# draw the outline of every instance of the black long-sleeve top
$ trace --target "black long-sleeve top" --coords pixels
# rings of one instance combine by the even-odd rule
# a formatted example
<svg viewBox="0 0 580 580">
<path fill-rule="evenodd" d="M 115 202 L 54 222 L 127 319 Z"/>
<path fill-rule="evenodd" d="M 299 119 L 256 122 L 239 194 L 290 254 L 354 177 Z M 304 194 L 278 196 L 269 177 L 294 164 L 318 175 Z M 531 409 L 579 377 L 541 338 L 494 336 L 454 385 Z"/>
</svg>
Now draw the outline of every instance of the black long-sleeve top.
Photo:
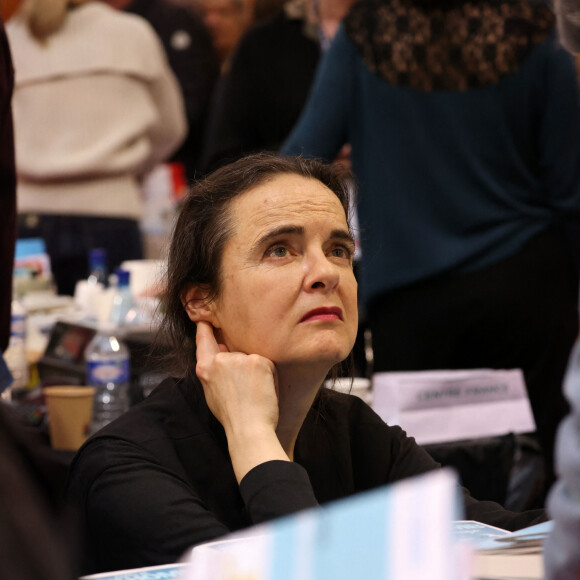
<svg viewBox="0 0 580 580">
<path fill-rule="evenodd" d="M 278 15 L 252 28 L 242 38 L 226 74 L 220 80 L 214 94 L 204 147 L 202 165 L 207 172 L 245 154 L 266 150 L 278 150 L 298 119 L 308 95 L 320 55 L 318 40 L 305 33 L 305 21 L 300 18 L 291 18 L 282 10 Z"/>
<path fill-rule="evenodd" d="M 144 401 L 90 439 L 77 454 L 71 469 L 69 492 L 79 504 L 86 528 L 89 557 L 87 573 L 175 562 L 189 547 L 242 528 L 438 468 L 438 464 L 399 427 L 386 425 L 369 407 L 356 397 L 323 390 L 307 416 L 296 443 L 294 462 L 268 461 L 251 470 L 238 486 L 231 463 L 224 430 L 209 410 L 198 382 L 169 380 L 164 382 Z M 518 529 L 544 517 L 543 510 L 515 514 L 492 502 L 478 502 L 465 491 L 466 517 L 508 529 Z"/>
</svg>

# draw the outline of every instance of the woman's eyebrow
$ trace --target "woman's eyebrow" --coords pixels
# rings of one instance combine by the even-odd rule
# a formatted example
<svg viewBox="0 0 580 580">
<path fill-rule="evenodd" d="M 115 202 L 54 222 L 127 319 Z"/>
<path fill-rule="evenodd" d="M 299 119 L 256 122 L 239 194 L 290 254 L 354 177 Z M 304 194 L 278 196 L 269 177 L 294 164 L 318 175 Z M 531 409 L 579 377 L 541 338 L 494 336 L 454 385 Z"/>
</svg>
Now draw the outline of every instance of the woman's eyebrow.
<svg viewBox="0 0 580 580">
<path fill-rule="evenodd" d="M 282 226 L 268 232 L 263 235 L 254 243 L 252 247 L 252 251 L 259 248 L 264 246 L 271 240 L 279 236 L 292 234 L 293 235 L 304 235 L 305 231 L 304 227 L 295 225 L 285 225 L 287 226 Z"/>
<path fill-rule="evenodd" d="M 330 239 L 338 239 L 346 241 L 354 245 L 355 241 L 352 235 L 346 230 L 340 229 L 336 229 L 338 230 L 333 230 L 330 235 Z"/>
<path fill-rule="evenodd" d="M 285 225 L 265 233 L 252 245 L 251 252 L 252 252 L 266 245 L 272 240 L 282 235 L 304 235 L 306 229 L 302 226 L 294 225 Z M 354 246 L 355 242 L 353 237 L 347 230 L 341 229 L 335 229 L 330 234 L 329 239 L 337 239 L 346 241 Z"/>
</svg>

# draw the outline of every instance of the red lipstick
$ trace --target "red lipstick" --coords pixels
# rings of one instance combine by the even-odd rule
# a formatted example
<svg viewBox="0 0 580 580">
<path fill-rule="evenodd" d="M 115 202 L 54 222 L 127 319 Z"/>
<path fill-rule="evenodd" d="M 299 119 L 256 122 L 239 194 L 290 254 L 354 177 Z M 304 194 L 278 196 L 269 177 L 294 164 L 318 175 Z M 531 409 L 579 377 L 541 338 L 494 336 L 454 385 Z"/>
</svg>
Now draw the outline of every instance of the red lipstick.
<svg viewBox="0 0 580 580">
<path fill-rule="evenodd" d="M 342 310 L 338 307 L 323 307 L 321 308 L 313 309 L 304 315 L 300 321 L 300 322 L 320 320 L 328 321 L 337 320 L 343 320 Z"/>
</svg>

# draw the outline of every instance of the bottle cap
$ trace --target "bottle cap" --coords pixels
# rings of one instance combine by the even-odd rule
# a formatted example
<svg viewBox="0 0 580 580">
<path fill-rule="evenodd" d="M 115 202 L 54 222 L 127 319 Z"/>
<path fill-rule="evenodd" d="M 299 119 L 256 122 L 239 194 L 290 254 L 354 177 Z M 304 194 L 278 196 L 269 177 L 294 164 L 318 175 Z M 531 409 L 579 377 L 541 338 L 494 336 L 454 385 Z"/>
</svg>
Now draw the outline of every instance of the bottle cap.
<svg viewBox="0 0 580 580">
<path fill-rule="evenodd" d="M 92 248 L 89 253 L 89 258 L 91 265 L 96 266 L 101 266 L 105 265 L 107 256 L 107 251 L 103 248 Z"/>
<path fill-rule="evenodd" d="M 118 287 L 124 287 L 129 286 L 130 276 L 130 272 L 121 268 L 118 268 L 114 271 L 118 278 L 118 284 L 117 282 Z"/>
</svg>

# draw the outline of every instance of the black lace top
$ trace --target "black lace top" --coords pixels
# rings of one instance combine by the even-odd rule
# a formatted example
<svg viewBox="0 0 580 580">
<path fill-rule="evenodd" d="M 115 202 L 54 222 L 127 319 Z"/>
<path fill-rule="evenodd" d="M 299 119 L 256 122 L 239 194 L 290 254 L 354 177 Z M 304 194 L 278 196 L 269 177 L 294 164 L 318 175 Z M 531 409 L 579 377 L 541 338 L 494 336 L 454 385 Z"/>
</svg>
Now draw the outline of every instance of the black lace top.
<svg viewBox="0 0 580 580">
<path fill-rule="evenodd" d="M 537 44 L 544 41 L 554 28 L 555 20 L 553 13 L 546 4 L 524 0 L 437 0 L 361 0 L 353 8 L 345 20 L 347 34 L 360 52 L 368 68 L 390 84 L 405 86 L 422 91 L 448 90 L 459 91 L 496 84 L 505 76 L 515 72 Z"/>
</svg>

